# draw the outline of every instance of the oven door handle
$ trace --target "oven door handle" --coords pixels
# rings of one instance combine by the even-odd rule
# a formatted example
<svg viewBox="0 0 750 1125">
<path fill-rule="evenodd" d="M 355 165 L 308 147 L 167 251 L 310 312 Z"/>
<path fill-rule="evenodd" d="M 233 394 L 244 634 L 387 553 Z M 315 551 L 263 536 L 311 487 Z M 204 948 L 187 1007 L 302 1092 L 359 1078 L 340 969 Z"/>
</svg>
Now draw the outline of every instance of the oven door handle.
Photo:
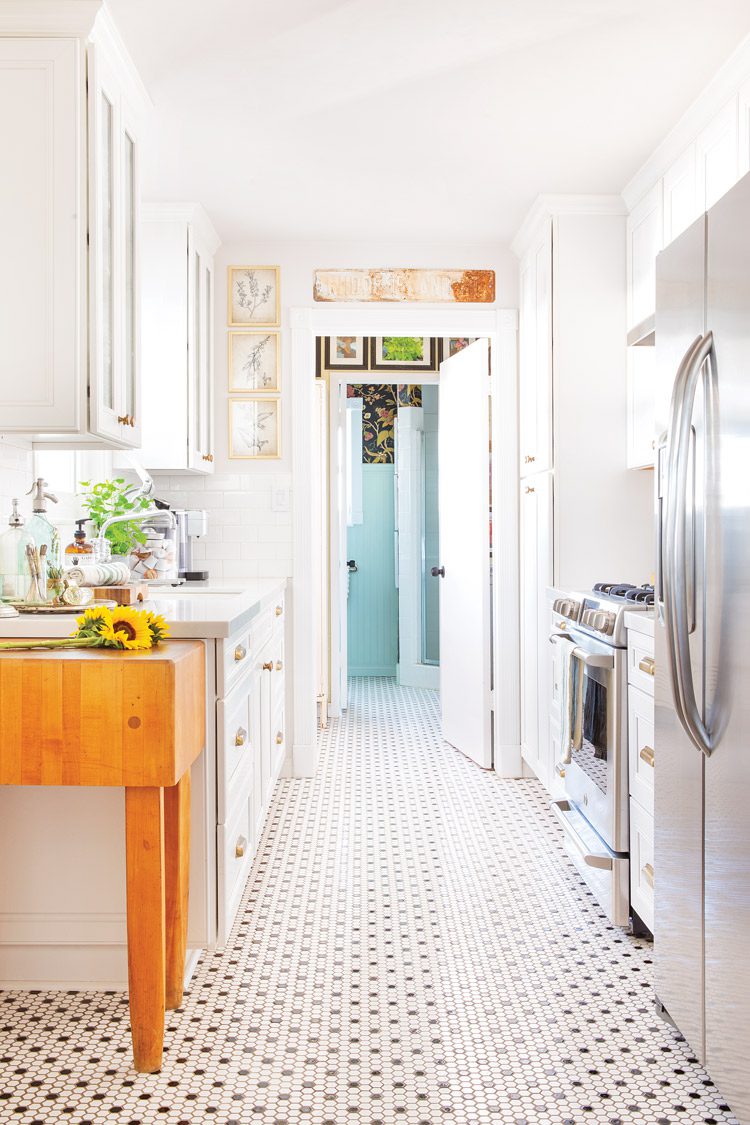
<svg viewBox="0 0 750 1125">
<path fill-rule="evenodd" d="M 594 853 L 590 852 L 586 845 L 560 807 L 559 802 L 551 802 L 551 808 L 567 837 L 586 865 L 599 870 L 612 870 L 613 864 L 612 859 L 608 854 Z"/>
<path fill-rule="evenodd" d="M 572 651 L 571 655 L 583 664 L 588 667 L 600 668 L 610 670 L 614 669 L 614 656 L 608 653 L 596 653 L 588 652 L 579 645 L 575 645 Z M 549 635 L 549 640 L 552 645 L 556 644 L 558 639 L 569 639 L 568 634 L 558 633 Z"/>
</svg>

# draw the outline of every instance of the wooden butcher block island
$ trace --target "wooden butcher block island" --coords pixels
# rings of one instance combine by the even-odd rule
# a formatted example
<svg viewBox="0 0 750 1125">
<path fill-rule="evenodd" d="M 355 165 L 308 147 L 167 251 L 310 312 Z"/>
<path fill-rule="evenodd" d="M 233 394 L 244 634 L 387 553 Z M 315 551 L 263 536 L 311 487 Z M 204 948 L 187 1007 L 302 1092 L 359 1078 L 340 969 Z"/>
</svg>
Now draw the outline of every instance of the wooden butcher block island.
<svg viewBox="0 0 750 1125">
<path fill-rule="evenodd" d="M 203 750 L 205 731 L 205 659 L 201 641 L 172 641 L 143 653 L 97 649 L 0 652 L 0 784 L 30 786 L 121 786 L 125 788 L 128 972 L 134 1061 L 137 1070 L 151 1073 L 161 1068 L 165 1008 L 178 1008 L 182 1002 L 187 924 L 190 826 L 190 767 Z"/>
</svg>

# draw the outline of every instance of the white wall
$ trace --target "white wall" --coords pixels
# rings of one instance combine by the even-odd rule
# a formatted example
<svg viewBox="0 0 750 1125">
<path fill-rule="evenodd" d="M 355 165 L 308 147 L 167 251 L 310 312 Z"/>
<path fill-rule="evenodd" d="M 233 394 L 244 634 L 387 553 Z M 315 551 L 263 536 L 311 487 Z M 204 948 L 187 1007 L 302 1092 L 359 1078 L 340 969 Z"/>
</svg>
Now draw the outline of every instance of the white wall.
<svg viewBox="0 0 750 1125">
<path fill-rule="evenodd" d="M 333 242 L 243 242 L 220 247 L 215 263 L 216 320 L 215 389 L 216 435 L 214 477 L 171 477 L 165 474 L 154 474 L 161 496 L 175 504 L 205 507 L 209 512 L 210 531 L 204 542 L 197 545 L 196 558 L 204 559 L 212 577 L 225 578 L 292 576 L 292 523 L 293 481 L 291 471 L 291 418 L 294 405 L 291 393 L 289 308 L 312 305 L 313 271 L 317 268 L 348 267 L 374 267 L 495 268 L 497 306 L 517 307 L 517 261 L 506 246 L 489 243 L 460 243 L 447 240 L 433 243 Z M 227 457 L 227 266 L 232 265 L 278 265 L 281 269 L 282 431 L 282 458 L 277 461 L 262 462 L 230 461 Z M 284 504 L 289 499 L 289 511 L 272 510 Z"/>
</svg>

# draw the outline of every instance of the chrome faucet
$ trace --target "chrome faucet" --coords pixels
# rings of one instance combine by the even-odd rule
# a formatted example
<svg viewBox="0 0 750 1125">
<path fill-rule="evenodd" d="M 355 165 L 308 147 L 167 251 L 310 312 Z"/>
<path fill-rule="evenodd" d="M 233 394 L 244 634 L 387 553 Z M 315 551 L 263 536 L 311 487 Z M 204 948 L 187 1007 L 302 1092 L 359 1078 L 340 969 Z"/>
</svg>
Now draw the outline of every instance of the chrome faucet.
<svg viewBox="0 0 750 1125">
<path fill-rule="evenodd" d="M 111 556 L 111 551 L 107 543 L 106 536 L 107 529 L 114 524 L 122 522 L 136 522 L 143 523 L 157 519 L 166 520 L 170 528 L 176 529 L 177 525 L 176 518 L 171 510 L 153 507 L 141 511 L 126 513 L 110 517 L 101 525 L 98 535 L 93 542 L 94 550 L 94 557 L 96 561 L 107 561 Z"/>
</svg>

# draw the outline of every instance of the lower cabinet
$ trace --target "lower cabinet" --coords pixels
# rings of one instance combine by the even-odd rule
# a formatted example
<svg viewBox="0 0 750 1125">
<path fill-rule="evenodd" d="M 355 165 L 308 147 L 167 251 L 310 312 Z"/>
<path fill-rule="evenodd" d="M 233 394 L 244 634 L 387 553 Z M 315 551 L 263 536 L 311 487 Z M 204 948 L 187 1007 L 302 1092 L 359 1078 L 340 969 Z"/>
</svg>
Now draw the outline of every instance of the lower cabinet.
<svg viewBox="0 0 750 1125">
<path fill-rule="evenodd" d="M 217 646 L 217 682 L 226 693 L 217 703 L 217 789 L 218 945 L 225 945 L 239 909 L 252 862 L 259 846 L 275 783 L 282 771 L 285 753 L 284 601 L 280 598 L 243 629 Z"/>
<path fill-rule="evenodd" d="M 628 633 L 628 732 L 630 815 L 630 891 L 632 908 L 652 932 L 654 928 L 654 788 L 655 766 L 654 733 L 654 640 L 652 636 L 630 629 Z"/>
<path fill-rule="evenodd" d="M 551 758 L 549 740 L 549 722 L 550 674 L 548 650 L 549 609 L 546 590 L 552 583 L 552 472 L 543 472 L 524 478 L 521 482 L 520 509 L 521 564 L 520 583 L 520 625 L 522 670 L 521 715 L 521 732 L 522 754 L 526 763 L 547 787 L 550 783 Z"/>
</svg>

